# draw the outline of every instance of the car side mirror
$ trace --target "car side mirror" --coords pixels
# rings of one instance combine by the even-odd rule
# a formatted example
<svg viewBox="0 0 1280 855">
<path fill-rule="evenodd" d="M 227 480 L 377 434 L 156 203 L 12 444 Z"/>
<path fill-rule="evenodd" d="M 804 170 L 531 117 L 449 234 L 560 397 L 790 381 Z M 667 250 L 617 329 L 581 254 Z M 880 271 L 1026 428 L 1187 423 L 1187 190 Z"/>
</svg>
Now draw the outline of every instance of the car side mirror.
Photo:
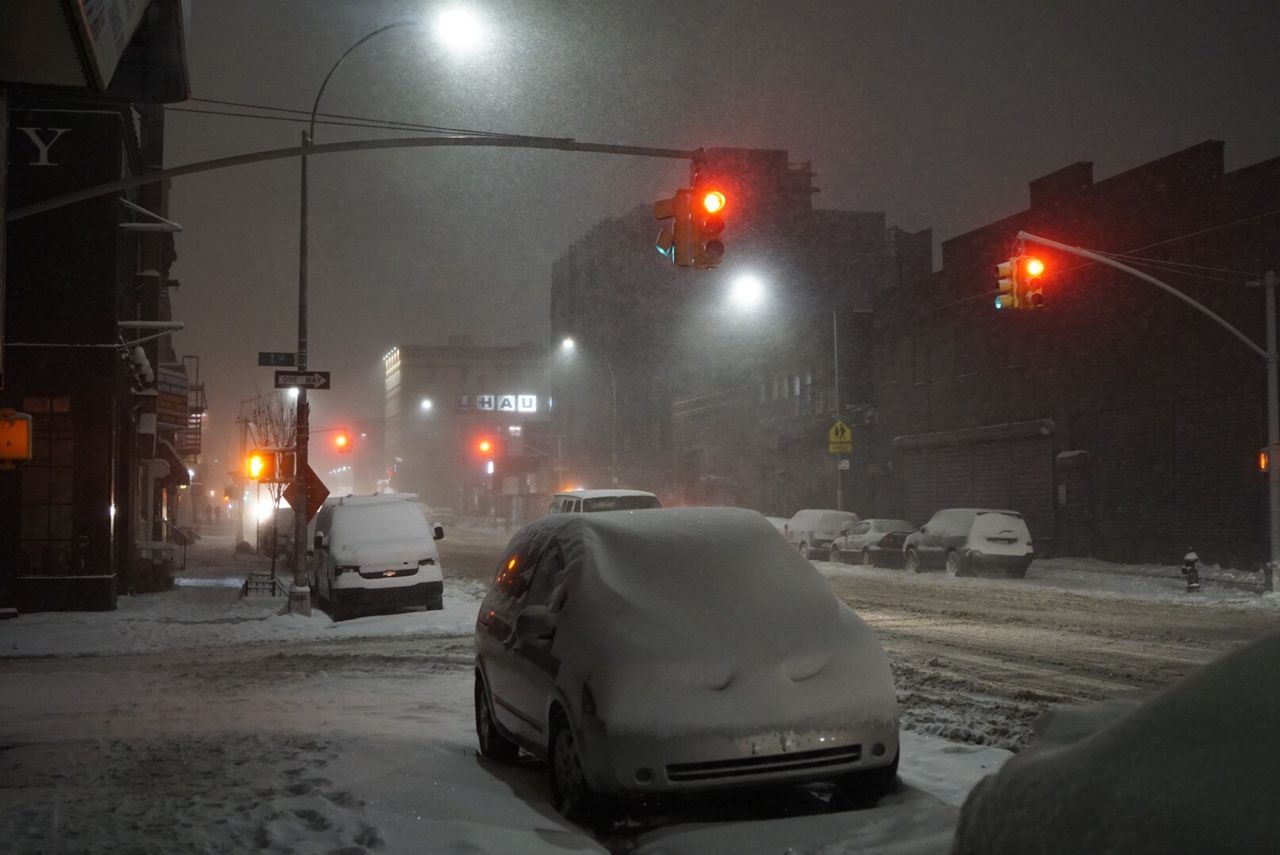
<svg viewBox="0 0 1280 855">
<path fill-rule="evenodd" d="M 526 608 L 518 614 L 514 629 L 514 636 L 518 642 L 550 641 L 554 636 L 556 628 L 558 615 L 550 610 L 547 606 L 535 605 Z"/>
<path fill-rule="evenodd" d="M 927 527 L 922 525 L 919 530 L 921 533 L 925 533 Z"/>
<path fill-rule="evenodd" d="M 433 529 L 433 539 L 437 541 L 444 538 L 444 530 L 443 526 L 439 525 L 435 525 Z"/>
<path fill-rule="evenodd" d="M 324 549 L 326 546 L 325 540 L 326 540 L 324 532 L 318 532 L 314 538 L 314 549 Z"/>
</svg>

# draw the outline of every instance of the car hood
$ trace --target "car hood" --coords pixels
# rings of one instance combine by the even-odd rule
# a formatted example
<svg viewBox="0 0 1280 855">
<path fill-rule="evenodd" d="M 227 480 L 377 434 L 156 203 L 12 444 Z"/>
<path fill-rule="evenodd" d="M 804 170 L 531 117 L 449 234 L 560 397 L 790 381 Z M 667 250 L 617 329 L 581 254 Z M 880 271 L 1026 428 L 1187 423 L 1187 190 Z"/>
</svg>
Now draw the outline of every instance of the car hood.
<svg viewBox="0 0 1280 855">
<path fill-rule="evenodd" d="M 334 547 L 332 553 L 335 564 L 341 566 L 380 566 L 391 567 L 416 565 L 421 559 L 430 558 L 438 560 L 434 541 L 429 538 L 403 538 L 381 541 L 342 544 Z"/>
<path fill-rule="evenodd" d="M 741 525 L 743 512 L 709 508 L 705 513 L 660 518 L 661 511 L 645 511 L 640 538 L 628 531 L 625 518 L 594 524 L 566 549 L 566 592 L 553 645 L 561 686 L 576 697 L 578 684 L 585 682 L 610 733 L 753 735 L 764 731 L 832 729 L 870 721 L 896 722 L 895 690 L 888 659 L 871 629 L 833 595 L 829 583 L 757 514 L 758 525 Z"/>
</svg>

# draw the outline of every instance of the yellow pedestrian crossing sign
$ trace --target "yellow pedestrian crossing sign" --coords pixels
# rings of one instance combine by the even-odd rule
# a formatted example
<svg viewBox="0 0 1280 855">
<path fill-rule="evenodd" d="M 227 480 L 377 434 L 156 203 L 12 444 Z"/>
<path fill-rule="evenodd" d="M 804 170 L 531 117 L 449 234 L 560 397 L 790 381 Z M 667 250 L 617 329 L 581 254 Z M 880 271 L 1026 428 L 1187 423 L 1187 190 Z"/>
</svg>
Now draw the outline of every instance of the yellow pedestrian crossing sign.
<svg viewBox="0 0 1280 855">
<path fill-rule="evenodd" d="M 852 452 L 852 434 L 850 429 L 843 421 L 837 420 L 828 431 L 828 452 L 835 454 Z"/>
</svg>

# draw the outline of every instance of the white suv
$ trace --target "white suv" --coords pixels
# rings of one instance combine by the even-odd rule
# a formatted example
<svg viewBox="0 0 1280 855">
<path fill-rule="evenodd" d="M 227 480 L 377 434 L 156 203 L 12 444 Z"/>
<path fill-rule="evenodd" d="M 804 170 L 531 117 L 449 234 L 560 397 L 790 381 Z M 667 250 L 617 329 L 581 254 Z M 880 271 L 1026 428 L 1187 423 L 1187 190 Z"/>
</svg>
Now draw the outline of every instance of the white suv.
<svg viewBox="0 0 1280 855">
<path fill-rule="evenodd" d="M 635 490 L 580 490 L 555 494 L 548 510 L 549 513 L 584 513 L 619 510 L 634 510 L 660 508 L 661 504 L 654 493 Z"/>
<path fill-rule="evenodd" d="M 412 496 L 401 494 L 377 494 L 369 496 L 347 496 L 326 504 L 316 516 L 309 584 L 336 621 L 359 609 L 422 606 L 431 611 L 443 608 L 443 585 L 441 564 L 435 541 L 444 537 L 443 527 L 429 523 L 422 505 Z"/>
</svg>

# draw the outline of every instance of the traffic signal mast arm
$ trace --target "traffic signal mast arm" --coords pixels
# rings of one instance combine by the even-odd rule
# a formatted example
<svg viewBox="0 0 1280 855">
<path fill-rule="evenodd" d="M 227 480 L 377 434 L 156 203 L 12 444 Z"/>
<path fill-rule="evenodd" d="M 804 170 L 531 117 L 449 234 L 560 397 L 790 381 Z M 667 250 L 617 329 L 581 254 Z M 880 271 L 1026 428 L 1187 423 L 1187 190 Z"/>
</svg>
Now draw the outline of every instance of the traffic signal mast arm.
<svg viewBox="0 0 1280 855">
<path fill-rule="evenodd" d="M 1264 359 L 1268 358 L 1268 352 L 1256 343 L 1236 327 L 1202 304 L 1170 285 L 1142 271 L 1095 252 L 1057 242 L 1047 238 L 1020 231 L 1017 240 L 1038 244 L 1124 271 L 1156 286 L 1199 311 L 1217 323 L 1240 340 L 1253 351 Z"/>
</svg>

